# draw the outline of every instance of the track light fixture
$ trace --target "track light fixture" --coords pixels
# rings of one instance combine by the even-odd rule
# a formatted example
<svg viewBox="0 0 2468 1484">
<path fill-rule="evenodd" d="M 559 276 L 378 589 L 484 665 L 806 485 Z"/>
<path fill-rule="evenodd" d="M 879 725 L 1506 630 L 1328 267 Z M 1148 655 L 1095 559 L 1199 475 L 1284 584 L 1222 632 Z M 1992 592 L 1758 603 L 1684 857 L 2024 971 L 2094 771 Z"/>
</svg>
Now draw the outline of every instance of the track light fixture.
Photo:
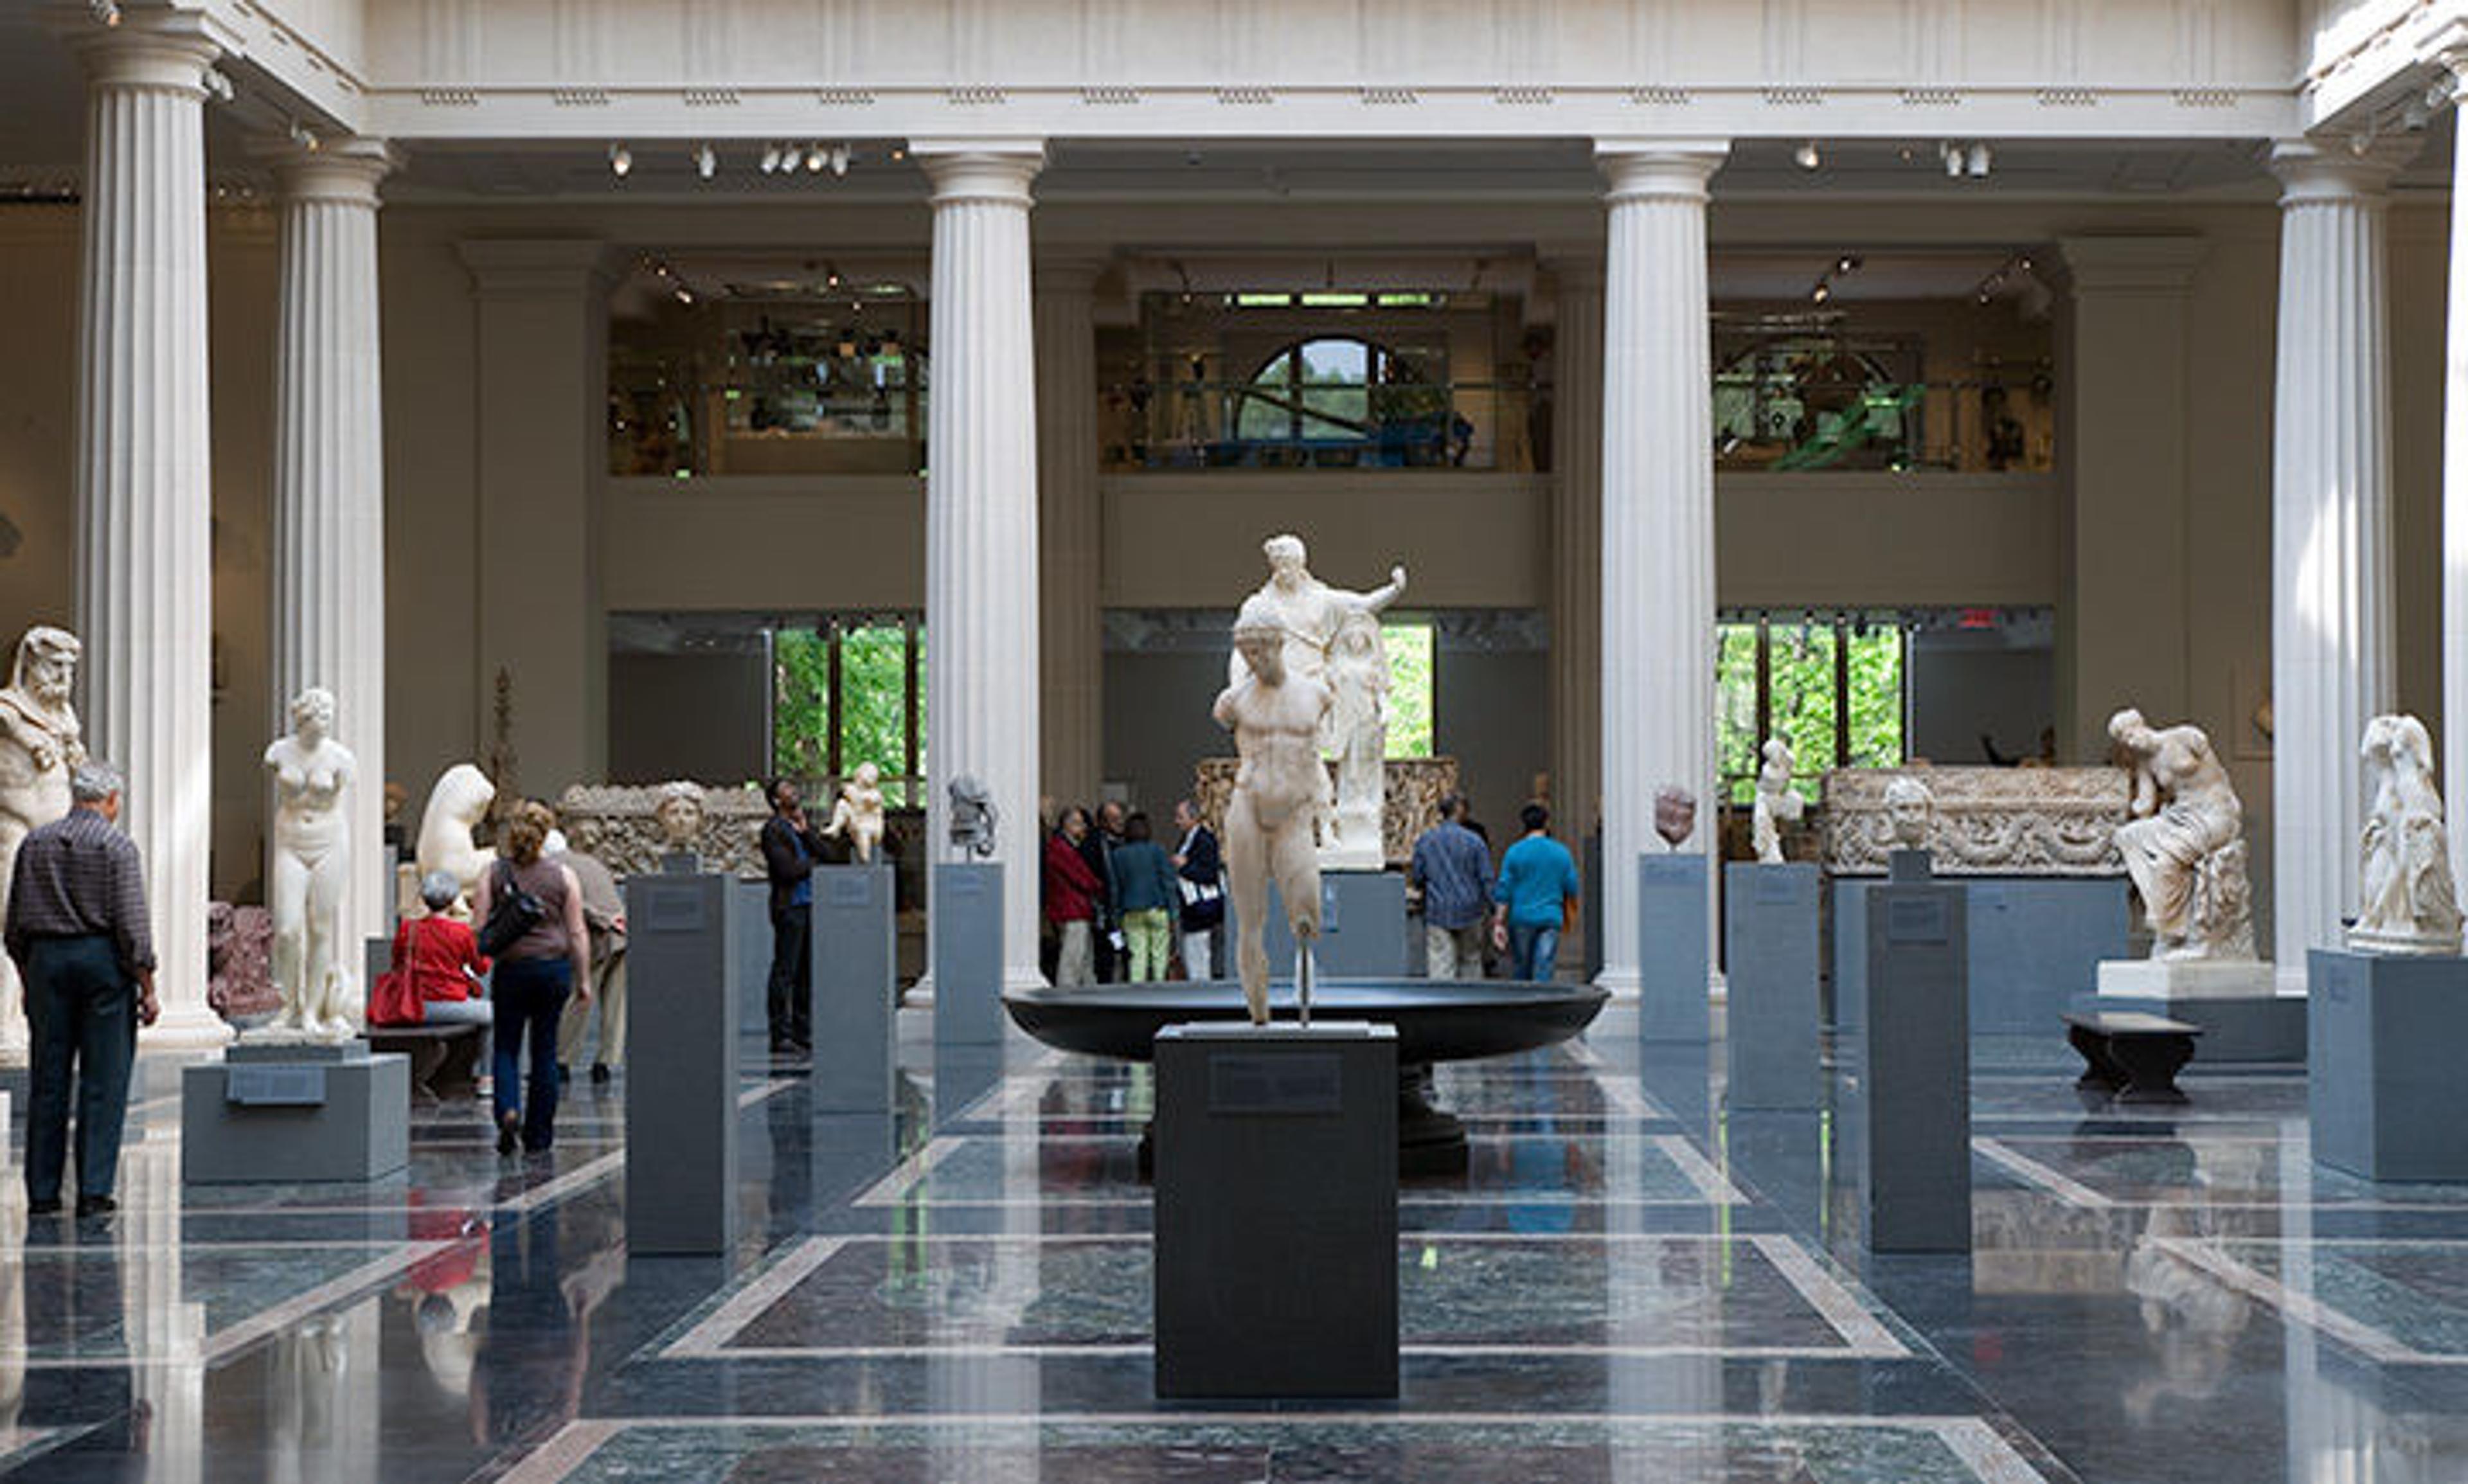
<svg viewBox="0 0 2468 1484">
<path fill-rule="evenodd" d="M 1810 297 L 1813 304 L 1822 305 L 1830 301 L 1833 293 L 1829 280 L 1820 277 L 1813 286 Z"/>
<path fill-rule="evenodd" d="M 697 148 L 694 158 L 698 177 L 705 181 L 713 180 L 717 172 L 718 165 L 717 153 L 711 145 L 704 143 Z"/>
<path fill-rule="evenodd" d="M 833 145 L 828 156 L 829 168 L 835 178 L 843 177 L 847 174 L 852 159 L 852 150 L 846 143 Z"/>
<path fill-rule="evenodd" d="M 1984 178 L 1990 173 L 1992 159 L 1991 148 L 1985 142 L 1974 142 L 1969 148 L 1966 163 L 1967 174 L 1974 178 Z"/>
<path fill-rule="evenodd" d="M 808 145 L 804 157 L 805 166 L 809 173 L 820 173 L 826 167 L 828 159 L 826 151 L 820 143 Z"/>
<path fill-rule="evenodd" d="M 629 174 L 633 165 L 633 158 L 629 148 L 621 142 L 610 144 L 608 154 L 609 166 L 613 174 L 621 180 Z"/>
<path fill-rule="evenodd" d="M 1811 171 L 1817 170 L 1822 161 L 1817 141 L 1810 140 L 1799 146 L 1794 154 L 1794 161 L 1800 170 Z"/>
<path fill-rule="evenodd" d="M 762 173 L 768 175 L 776 172 L 780 167 L 782 156 L 781 147 L 775 143 L 766 143 L 759 161 L 759 168 Z"/>
<path fill-rule="evenodd" d="M 1844 253 L 1838 257 L 1835 263 L 1834 272 L 1838 275 L 1847 274 L 1857 270 L 1862 266 L 1862 258 L 1858 253 Z"/>
</svg>

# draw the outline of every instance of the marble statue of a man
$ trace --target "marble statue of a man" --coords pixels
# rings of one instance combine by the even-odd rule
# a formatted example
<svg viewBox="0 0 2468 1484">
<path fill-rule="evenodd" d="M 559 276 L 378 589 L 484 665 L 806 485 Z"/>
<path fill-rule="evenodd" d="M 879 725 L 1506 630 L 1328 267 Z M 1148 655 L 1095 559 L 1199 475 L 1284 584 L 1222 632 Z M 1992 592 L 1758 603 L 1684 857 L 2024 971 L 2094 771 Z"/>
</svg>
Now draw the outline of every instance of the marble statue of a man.
<svg viewBox="0 0 2468 1484">
<path fill-rule="evenodd" d="M 2150 725 L 2137 709 L 2127 708 L 2112 717 L 2108 732 L 2133 771 L 2134 788 L 2127 820 L 2114 835 L 2153 932 L 2152 959 L 2246 959 L 2254 956 L 2241 803 L 2205 731 L 2188 723 L 2160 730 Z"/>
<path fill-rule="evenodd" d="M 2361 844 L 2363 899 L 2359 917 L 2346 933 L 2348 947 L 2362 951 L 2419 955 L 2457 955 L 2462 946 L 2462 917 L 2450 864 L 2443 803 L 2434 785 L 2432 745 L 2427 728 L 2414 717 L 2403 714 L 2377 716 L 2367 725 L 2361 749 L 2369 793 L 2368 814 Z"/>
<path fill-rule="evenodd" d="M 1333 868 L 1379 870 L 1384 862 L 1382 838 L 1386 670 L 1376 616 L 1404 593 L 1406 578 L 1404 566 L 1393 567 L 1388 584 L 1364 594 L 1333 588 L 1309 573 L 1305 544 L 1293 535 L 1277 535 L 1263 543 L 1271 577 L 1245 604 L 1283 628 L 1285 670 L 1330 688 L 1334 700 L 1315 745 L 1320 753 L 1340 759 L 1339 780 L 1332 805 L 1327 782 L 1320 783 L 1318 812 L 1329 814 L 1323 863 Z M 1239 644 L 1229 659 L 1228 685 L 1237 684 L 1251 671 Z"/>
<path fill-rule="evenodd" d="M 4 916 L 17 850 L 32 830 L 66 816 L 71 807 L 70 775 L 85 759 L 80 723 L 71 701 L 81 642 L 62 628 L 37 626 L 27 630 L 17 646 L 10 684 L 0 691 L 0 914 Z M 22 1062 L 30 1040 L 22 1012 L 22 988 L 13 962 L 0 952 L 0 1062 Z"/>
<path fill-rule="evenodd" d="M 821 833 L 834 838 L 844 834 L 850 840 L 856 860 L 863 865 L 872 863 L 885 831 L 885 799 L 880 784 L 880 769 L 873 762 L 859 763 L 852 778 L 843 783 L 832 815 Z"/>
<path fill-rule="evenodd" d="M 289 704 L 290 732 L 268 745 L 263 764 L 274 777 L 276 801 L 269 849 L 269 903 L 274 928 L 272 976 L 281 1003 L 275 1020 L 256 1034 L 260 1039 L 341 1041 L 355 1034 L 348 995 L 349 966 L 340 946 L 340 914 L 352 866 L 352 845 L 343 799 L 353 782 L 356 764 L 353 753 L 332 736 L 336 707 L 331 693 L 312 686 Z"/>
<path fill-rule="evenodd" d="M 452 915 L 468 918 L 469 897 L 492 857 L 475 842 L 474 833 L 495 799 L 495 787 L 474 764 L 457 764 L 441 775 L 428 799 L 416 843 L 416 863 L 421 879 L 441 871 L 454 878 L 461 890 Z"/>
<path fill-rule="evenodd" d="M 1240 765 L 1224 816 L 1223 842 L 1230 896 L 1239 929 L 1238 968 L 1249 1016 L 1255 1025 L 1268 1022 L 1268 965 L 1265 943 L 1268 886 L 1275 881 L 1296 941 L 1306 956 L 1320 925 L 1320 884 L 1312 822 L 1322 804 L 1325 776 L 1317 742 L 1332 703 L 1331 692 L 1316 676 L 1296 673 L 1287 664 L 1290 635 L 1273 605 L 1256 596 L 1242 605 L 1233 639 L 1245 672 L 1216 698 L 1213 717 L 1234 733 Z"/>
<path fill-rule="evenodd" d="M 1767 740 L 1761 750 L 1762 765 L 1756 780 L 1752 815 L 1752 845 L 1758 863 L 1778 864 L 1784 862 L 1780 827 L 1783 822 L 1796 821 L 1803 816 L 1804 801 L 1790 786 L 1796 760 L 1788 742 L 1779 737 Z"/>
</svg>

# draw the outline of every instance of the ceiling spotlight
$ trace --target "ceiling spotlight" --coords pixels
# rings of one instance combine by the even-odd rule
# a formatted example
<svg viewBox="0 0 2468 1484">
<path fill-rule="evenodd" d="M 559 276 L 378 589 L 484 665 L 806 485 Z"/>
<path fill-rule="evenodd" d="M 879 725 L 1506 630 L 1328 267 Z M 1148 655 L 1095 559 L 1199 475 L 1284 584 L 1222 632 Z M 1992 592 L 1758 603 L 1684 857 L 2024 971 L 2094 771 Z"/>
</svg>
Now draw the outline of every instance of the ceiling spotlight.
<svg viewBox="0 0 2468 1484">
<path fill-rule="evenodd" d="M 713 147 L 706 143 L 698 147 L 695 157 L 696 169 L 700 179 L 707 181 L 713 179 L 717 172 L 718 157 Z"/>
<path fill-rule="evenodd" d="M 776 172 L 780 167 L 782 159 L 781 147 L 774 143 L 766 143 L 760 160 L 759 169 L 766 175 Z"/>
<path fill-rule="evenodd" d="M 1817 169 L 1822 161 L 1817 142 L 1810 140 L 1799 146 L 1794 154 L 1794 160 L 1799 169 L 1812 171 Z"/>
<path fill-rule="evenodd" d="M 1862 266 L 1862 258 L 1858 253 L 1844 253 L 1836 260 L 1834 271 L 1838 274 L 1847 274 L 1857 270 Z"/>
<path fill-rule="evenodd" d="M 680 285 L 674 289 L 674 297 L 679 304 L 689 306 L 694 303 L 694 295 L 690 288 Z"/>
<path fill-rule="evenodd" d="M 1992 161 L 1990 147 L 1984 143 L 1975 142 L 1970 146 L 1966 162 L 1967 174 L 1975 178 L 1986 177 L 1990 172 Z"/>
<path fill-rule="evenodd" d="M 820 173 L 826 167 L 828 159 L 825 149 L 818 143 L 809 146 L 803 160 L 809 173 Z"/>
<path fill-rule="evenodd" d="M 836 289 L 841 285 L 842 277 L 835 265 L 831 265 L 826 269 L 825 282 L 827 288 Z"/>
<path fill-rule="evenodd" d="M 834 177 L 845 177 L 853 158 L 850 148 L 845 142 L 832 147 L 828 156 L 828 163 L 831 171 Z"/>
<path fill-rule="evenodd" d="M 634 163 L 630 151 L 622 142 L 610 145 L 608 155 L 609 165 L 613 174 L 622 179 L 629 174 Z"/>
<path fill-rule="evenodd" d="M 1940 145 L 1940 156 L 1944 164 L 1947 175 L 1952 178 L 1959 178 L 1965 167 L 1965 155 L 1961 146 L 1948 142 Z"/>
<path fill-rule="evenodd" d="M 904 147 L 895 146 L 890 152 L 890 159 L 894 162 L 903 162 L 907 156 L 907 152 Z"/>
<path fill-rule="evenodd" d="M 1820 278 L 1812 288 L 1810 296 L 1813 303 L 1822 305 L 1829 301 L 1833 292 L 1829 282 Z"/>
</svg>

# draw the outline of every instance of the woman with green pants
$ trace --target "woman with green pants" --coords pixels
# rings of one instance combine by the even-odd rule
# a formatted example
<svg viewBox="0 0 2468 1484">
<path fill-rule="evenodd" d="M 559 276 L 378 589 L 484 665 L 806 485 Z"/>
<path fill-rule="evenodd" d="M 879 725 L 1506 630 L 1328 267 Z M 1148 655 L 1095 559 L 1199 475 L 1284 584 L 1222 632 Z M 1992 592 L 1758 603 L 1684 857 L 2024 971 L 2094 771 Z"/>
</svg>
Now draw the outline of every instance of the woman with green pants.
<svg viewBox="0 0 2468 1484">
<path fill-rule="evenodd" d="M 1123 843 L 1112 856 L 1121 925 L 1127 941 L 1131 983 L 1163 979 L 1170 955 L 1174 908 L 1180 902 L 1177 877 L 1167 851 L 1154 841 L 1149 816 L 1136 810 L 1126 819 Z"/>
</svg>

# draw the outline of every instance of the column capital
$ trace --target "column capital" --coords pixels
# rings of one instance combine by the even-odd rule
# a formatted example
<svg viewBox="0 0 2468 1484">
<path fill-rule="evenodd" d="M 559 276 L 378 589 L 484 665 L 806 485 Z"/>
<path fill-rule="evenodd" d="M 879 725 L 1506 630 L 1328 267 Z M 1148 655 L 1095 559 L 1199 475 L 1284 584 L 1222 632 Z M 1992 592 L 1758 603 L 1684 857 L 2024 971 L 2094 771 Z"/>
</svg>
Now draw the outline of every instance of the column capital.
<svg viewBox="0 0 2468 1484">
<path fill-rule="evenodd" d="M 1046 162 L 1042 139 L 911 139 L 907 149 L 932 184 L 931 201 L 937 206 L 971 200 L 1030 206 L 1034 203 L 1030 186 Z"/>
<path fill-rule="evenodd" d="M 319 201 L 377 208 L 380 182 L 400 165 L 400 155 L 386 141 L 355 136 L 322 141 L 310 135 L 306 143 L 290 139 L 262 141 L 254 151 L 273 165 L 282 203 Z"/>
<path fill-rule="evenodd" d="M 1606 198 L 1612 203 L 1656 199 L 1705 201 L 1709 180 L 1725 161 L 1730 144 L 1725 140 L 1604 137 L 1594 140 L 1596 164 L 1611 183 Z"/>
<path fill-rule="evenodd" d="M 2280 204 L 2285 207 L 2325 203 L 2382 204 L 2391 179 L 2419 146 L 2416 140 L 2385 141 L 2360 151 L 2339 142 L 2297 139 L 2275 142 L 2271 148 L 2270 169 L 2282 184 Z"/>
<path fill-rule="evenodd" d="M 221 21 L 204 12 L 131 6 L 113 12 L 118 19 L 103 25 L 85 22 L 80 6 L 79 22 L 67 39 L 84 66 L 89 85 L 97 88 L 171 91 L 201 100 L 208 96 L 207 74 L 217 59 L 240 51 L 238 35 Z"/>
<path fill-rule="evenodd" d="M 2058 254 L 2068 285 L 2077 296 L 2087 293 L 2182 293 L 2189 289 L 2199 266 L 2207 255 L 2208 240 L 2198 234 L 2150 236 L 2137 235 L 2065 237 L 2058 240 Z"/>
</svg>

